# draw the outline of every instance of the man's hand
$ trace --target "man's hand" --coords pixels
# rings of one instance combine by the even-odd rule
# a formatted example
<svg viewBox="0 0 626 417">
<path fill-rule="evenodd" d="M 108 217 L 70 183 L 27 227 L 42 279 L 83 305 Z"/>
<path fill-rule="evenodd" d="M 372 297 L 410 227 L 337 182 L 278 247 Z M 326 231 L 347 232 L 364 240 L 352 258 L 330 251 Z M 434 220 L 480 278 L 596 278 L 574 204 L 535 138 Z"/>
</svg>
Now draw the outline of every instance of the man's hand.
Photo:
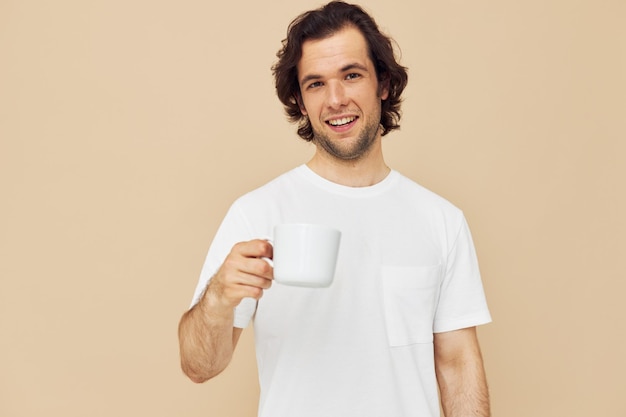
<svg viewBox="0 0 626 417">
<path fill-rule="evenodd" d="M 184 314 L 179 324 L 179 335 L 181 359 L 181 366 L 186 375 L 195 382 L 203 382 L 220 373 L 229 363 L 241 333 L 242 329 L 233 327 L 234 308 L 246 297 L 258 299 L 263 295 L 264 290 L 270 288 L 273 278 L 273 268 L 264 258 L 273 258 L 273 246 L 265 240 L 253 240 L 236 244 L 216 274 L 212 277 L 200 302 Z"/>
<path fill-rule="evenodd" d="M 273 279 L 273 268 L 264 258 L 272 259 L 273 253 L 272 245 L 267 241 L 258 239 L 236 244 L 226 258 L 218 271 L 211 279 L 206 290 L 205 297 L 208 297 L 209 304 L 221 309 L 232 309 L 238 305 L 242 299 L 248 297 L 258 299 L 262 297 L 264 290 L 271 287 Z"/>
</svg>

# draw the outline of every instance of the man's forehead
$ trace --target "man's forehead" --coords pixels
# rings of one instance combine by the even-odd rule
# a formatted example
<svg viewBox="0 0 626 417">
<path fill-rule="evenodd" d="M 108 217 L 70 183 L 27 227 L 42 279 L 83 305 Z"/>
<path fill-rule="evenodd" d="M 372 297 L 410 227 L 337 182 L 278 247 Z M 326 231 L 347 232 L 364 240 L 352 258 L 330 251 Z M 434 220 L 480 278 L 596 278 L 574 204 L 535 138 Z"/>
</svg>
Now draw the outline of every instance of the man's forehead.
<svg viewBox="0 0 626 417">
<path fill-rule="evenodd" d="M 327 37 L 320 39 L 310 39 L 305 41 L 302 46 L 302 53 L 298 65 L 298 70 L 299 76 L 303 76 L 303 71 L 314 70 L 317 68 L 329 70 L 333 69 L 338 71 L 342 68 L 352 64 L 359 64 L 366 67 L 371 63 L 365 38 L 358 29 L 351 27 L 347 27 Z"/>
</svg>

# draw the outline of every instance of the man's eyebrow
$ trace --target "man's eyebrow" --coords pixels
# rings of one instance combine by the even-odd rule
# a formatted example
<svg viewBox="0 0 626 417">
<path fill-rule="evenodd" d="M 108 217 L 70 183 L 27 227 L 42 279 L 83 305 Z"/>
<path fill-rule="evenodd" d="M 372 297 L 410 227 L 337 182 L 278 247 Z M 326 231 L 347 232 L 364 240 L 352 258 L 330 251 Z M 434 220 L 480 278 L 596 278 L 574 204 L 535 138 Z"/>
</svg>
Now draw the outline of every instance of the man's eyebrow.
<svg viewBox="0 0 626 417">
<path fill-rule="evenodd" d="M 315 74 L 311 74 L 306 76 L 300 81 L 300 86 L 302 86 L 309 82 L 309 81 L 316 80 L 322 78 L 322 76 L 320 75 Z"/>
<path fill-rule="evenodd" d="M 341 72 L 346 72 L 351 70 L 356 69 L 367 72 L 368 71 L 367 67 L 361 64 L 357 63 L 351 63 L 341 68 Z"/>
<path fill-rule="evenodd" d="M 367 72 L 368 68 L 364 65 L 357 63 L 350 63 L 341 68 L 339 72 L 344 73 L 356 69 Z M 309 74 L 304 77 L 300 82 L 301 87 L 310 81 L 315 80 L 322 78 L 322 76 L 317 74 Z"/>
</svg>

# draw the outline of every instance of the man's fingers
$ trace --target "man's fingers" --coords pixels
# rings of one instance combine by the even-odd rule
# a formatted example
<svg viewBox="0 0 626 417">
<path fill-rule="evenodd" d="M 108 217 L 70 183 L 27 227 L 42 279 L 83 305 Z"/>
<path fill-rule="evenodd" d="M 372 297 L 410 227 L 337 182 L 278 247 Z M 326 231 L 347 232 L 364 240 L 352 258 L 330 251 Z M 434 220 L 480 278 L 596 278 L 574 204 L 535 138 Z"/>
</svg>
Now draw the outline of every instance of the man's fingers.
<svg viewBox="0 0 626 417">
<path fill-rule="evenodd" d="M 237 243 L 233 248 L 232 252 L 244 257 L 249 258 L 259 258 L 263 257 L 272 258 L 273 254 L 273 248 L 270 242 L 266 240 L 260 239 L 256 239 L 254 240 Z"/>
<path fill-rule="evenodd" d="M 248 297 L 258 299 L 263 295 L 263 291 L 271 287 L 273 278 L 273 266 L 262 258 L 271 258 L 273 253 L 272 244 L 265 240 L 258 239 L 245 242 L 237 243 L 233 248 L 216 274 L 212 279 L 213 283 L 211 290 L 215 295 L 230 300 L 229 304 L 237 305 L 242 298 Z"/>
<path fill-rule="evenodd" d="M 272 280 L 257 276 L 258 275 L 245 274 L 241 274 L 237 280 L 224 287 L 224 295 L 232 299 L 240 299 L 245 297 L 249 297 L 259 299 L 262 295 L 264 291 L 270 288 L 272 284 Z"/>
</svg>

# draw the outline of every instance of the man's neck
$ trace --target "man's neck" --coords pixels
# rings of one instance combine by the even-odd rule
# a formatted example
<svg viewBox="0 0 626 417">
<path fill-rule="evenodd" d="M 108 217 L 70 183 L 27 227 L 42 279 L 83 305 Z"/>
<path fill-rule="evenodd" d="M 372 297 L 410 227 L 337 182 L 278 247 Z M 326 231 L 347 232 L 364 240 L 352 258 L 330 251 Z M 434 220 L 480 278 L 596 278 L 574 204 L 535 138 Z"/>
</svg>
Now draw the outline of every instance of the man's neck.
<svg viewBox="0 0 626 417">
<path fill-rule="evenodd" d="M 351 187 L 364 187 L 373 185 L 378 183 L 385 179 L 390 171 L 381 154 L 379 158 L 369 158 L 364 160 L 345 161 L 323 156 L 318 151 L 307 164 L 310 169 L 322 177 L 332 182 Z"/>
</svg>

